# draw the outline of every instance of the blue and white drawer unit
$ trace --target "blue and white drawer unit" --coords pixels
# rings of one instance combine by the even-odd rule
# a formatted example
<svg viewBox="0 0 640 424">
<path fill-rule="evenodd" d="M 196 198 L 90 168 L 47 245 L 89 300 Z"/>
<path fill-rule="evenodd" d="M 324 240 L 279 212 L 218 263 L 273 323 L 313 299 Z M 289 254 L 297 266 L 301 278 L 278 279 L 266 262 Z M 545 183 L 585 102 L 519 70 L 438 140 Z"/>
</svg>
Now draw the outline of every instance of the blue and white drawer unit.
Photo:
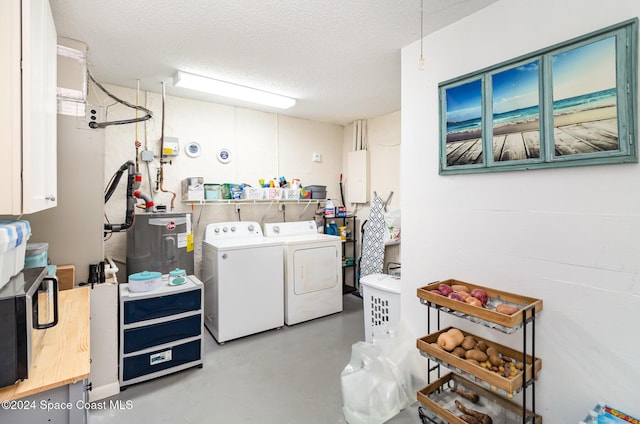
<svg viewBox="0 0 640 424">
<path fill-rule="evenodd" d="M 202 367 L 203 347 L 202 339 L 203 329 L 203 283 L 193 275 L 188 275 L 184 283 L 177 285 L 170 284 L 168 277 L 158 289 L 144 292 L 131 292 L 126 284 L 120 284 L 119 320 L 120 326 L 119 357 L 119 383 L 122 389 L 130 385 L 196 366 Z"/>
</svg>

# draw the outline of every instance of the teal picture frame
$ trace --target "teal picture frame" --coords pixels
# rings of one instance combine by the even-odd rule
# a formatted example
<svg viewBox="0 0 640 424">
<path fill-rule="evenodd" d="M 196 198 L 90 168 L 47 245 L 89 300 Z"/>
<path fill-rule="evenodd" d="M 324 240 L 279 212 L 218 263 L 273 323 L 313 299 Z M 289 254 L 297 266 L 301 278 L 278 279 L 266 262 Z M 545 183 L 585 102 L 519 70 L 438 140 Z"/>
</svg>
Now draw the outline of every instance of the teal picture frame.
<svg viewBox="0 0 640 424">
<path fill-rule="evenodd" d="M 455 174 L 638 162 L 637 143 L 637 65 L 638 19 L 634 18 L 535 52 L 439 84 L 440 124 L 439 173 L 443 175 Z"/>
</svg>

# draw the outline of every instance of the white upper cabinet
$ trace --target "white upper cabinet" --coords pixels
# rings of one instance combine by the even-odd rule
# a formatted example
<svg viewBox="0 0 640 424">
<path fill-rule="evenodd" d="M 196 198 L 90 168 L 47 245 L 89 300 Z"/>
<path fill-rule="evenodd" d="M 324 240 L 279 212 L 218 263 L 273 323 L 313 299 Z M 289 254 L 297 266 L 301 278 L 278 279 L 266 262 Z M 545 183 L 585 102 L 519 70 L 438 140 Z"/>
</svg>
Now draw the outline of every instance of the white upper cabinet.
<svg viewBox="0 0 640 424">
<path fill-rule="evenodd" d="M 3 153 L 0 158 L 0 214 L 18 215 L 31 213 L 57 206 L 57 112 L 56 97 L 57 37 L 49 2 L 45 0 L 1 0 L 0 8 L 0 92 L 7 94 L 0 97 L 0 134 Z"/>
</svg>

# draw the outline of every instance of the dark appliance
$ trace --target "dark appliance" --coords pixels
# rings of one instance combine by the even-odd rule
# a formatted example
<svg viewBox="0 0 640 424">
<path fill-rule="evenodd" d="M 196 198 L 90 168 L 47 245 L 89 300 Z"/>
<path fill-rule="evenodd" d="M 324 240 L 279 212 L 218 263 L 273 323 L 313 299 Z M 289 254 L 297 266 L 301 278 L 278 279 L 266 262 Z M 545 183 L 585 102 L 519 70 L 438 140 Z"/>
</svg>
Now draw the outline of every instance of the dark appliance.
<svg viewBox="0 0 640 424">
<path fill-rule="evenodd" d="M 127 248 L 126 269 L 127 275 L 145 271 L 154 271 L 166 274 L 178 268 L 185 270 L 187 275 L 194 275 L 194 257 L 192 225 L 190 213 L 138 212 L 135 216 L 133 227 L 127 231 Z"/>
<path fill-rule="evenodd" d="M 58 281 L 56 277 L 47 275 L 47 267 L 37 267 L 24 270 L 11 278 L 9 282 L 0 289 L 0 387 L 12 385 L 19 381 L 27 378 L 35 354 L 44 335 L 43 331 L 56 325 L 58 320 Z"/>
</svg>

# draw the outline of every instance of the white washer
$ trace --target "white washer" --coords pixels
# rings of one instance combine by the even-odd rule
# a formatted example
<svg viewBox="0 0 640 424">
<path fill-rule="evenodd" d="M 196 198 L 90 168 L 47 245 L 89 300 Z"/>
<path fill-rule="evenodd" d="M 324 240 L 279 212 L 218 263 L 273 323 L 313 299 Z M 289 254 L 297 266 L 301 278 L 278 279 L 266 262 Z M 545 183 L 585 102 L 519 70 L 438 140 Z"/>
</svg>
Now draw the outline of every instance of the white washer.
<svg viewBox="0 0 640 424">
<path fill-rule="evenodd" d="M 282 244 L 280 240 L 265 238 L 258 222 L 226 222 L 209 224 L 206 228 L 202 244 L 202 278 L 204 289 L 205 326 L 219 343 L 283 326 L 284 318 Z"/>
<path fill-rule="evenodd" d="M 285 324 L 291 325 L 342 311 L 342 242 L 339 236 L 318 234 L 315 221 L 292 222 L 264 224 L 264 231 L 267 238 L 284 241 L 285 295 Z"/>
</svg>

